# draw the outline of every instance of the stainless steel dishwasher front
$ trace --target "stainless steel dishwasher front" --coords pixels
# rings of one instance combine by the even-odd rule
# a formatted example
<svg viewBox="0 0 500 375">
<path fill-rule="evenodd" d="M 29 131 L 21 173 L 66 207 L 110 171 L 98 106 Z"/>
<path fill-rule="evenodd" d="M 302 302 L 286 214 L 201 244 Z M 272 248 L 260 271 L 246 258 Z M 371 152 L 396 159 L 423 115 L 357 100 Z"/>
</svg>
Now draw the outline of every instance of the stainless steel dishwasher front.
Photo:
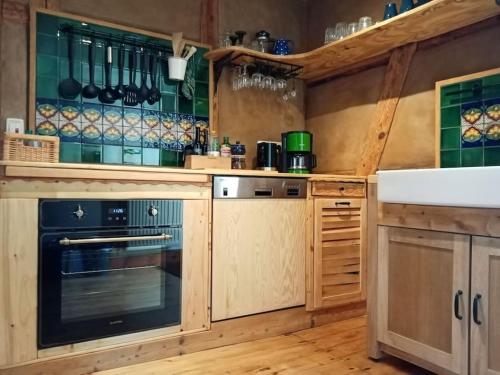
<svg viewBox="0 0 500 375">
<path fill-rule="evenodd" d="M 215 176 L 213 186 L 213 229 L 212 320 L 215 321 L 296 306 L 305 305 L 306 200 L 307 180 L 299 178 L 267 178 L 251 177 Z"/>
</svg>

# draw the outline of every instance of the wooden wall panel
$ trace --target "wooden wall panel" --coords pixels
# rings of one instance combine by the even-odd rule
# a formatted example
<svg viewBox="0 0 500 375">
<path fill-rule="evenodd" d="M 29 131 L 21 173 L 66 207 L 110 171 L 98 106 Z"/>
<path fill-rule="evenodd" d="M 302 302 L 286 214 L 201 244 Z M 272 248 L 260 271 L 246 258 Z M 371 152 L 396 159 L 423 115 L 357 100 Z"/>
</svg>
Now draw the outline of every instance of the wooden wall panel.
<svg viewBox="0 0 500 375">
<path fill-rule="evenodd" d="M 0 199 L 0 305 L 2 309 L 0 316 L 0 365 L 9 364 L 36 359 L 37 355 L 36 341 L 37 299 L 37 230 L 26 232 L 22 229 L 28 227 L 37 228 L 38 222 L 38 204 L 36 199 Z"/>
<path fill-rule="evenodd" d="M 369 128 L 376 106 L 384 78 L 385 67 L 383 66 L 362 72 L 356 75 L 345 77 L 308 89 L 306 107 L 306 128 L 314 134 L 314 151 L 317 155 L 318 166 L 316 172 L 330 172 L 350 174 L 354 174 L 362 151 L 361 147 L 367 138 Z"/>
</svg>

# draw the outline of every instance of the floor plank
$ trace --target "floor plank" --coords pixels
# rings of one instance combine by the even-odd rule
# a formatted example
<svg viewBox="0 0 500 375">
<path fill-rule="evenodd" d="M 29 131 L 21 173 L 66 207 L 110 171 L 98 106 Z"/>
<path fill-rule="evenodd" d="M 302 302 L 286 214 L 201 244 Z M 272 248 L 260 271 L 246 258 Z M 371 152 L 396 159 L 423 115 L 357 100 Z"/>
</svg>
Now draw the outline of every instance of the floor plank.
<svg viewBox="0 0 500 375">
<path fill-rule="evenodd" d="M 367 374 L 371 375 L 408 374 L 417 375 L 429 373 L 417 367 L 395 358 L 390 358 L 380 361 L 371 361 L 366 354 L 366 317 L 360 317 L 330 324 L 285 335 L 227 346 L 160 360 L 94 373 L 94 375 L 160 375 L 226 374 L 256 374 L 260 375 L 303 374 L 336 375 L 349 374 Z"/>
</svg>

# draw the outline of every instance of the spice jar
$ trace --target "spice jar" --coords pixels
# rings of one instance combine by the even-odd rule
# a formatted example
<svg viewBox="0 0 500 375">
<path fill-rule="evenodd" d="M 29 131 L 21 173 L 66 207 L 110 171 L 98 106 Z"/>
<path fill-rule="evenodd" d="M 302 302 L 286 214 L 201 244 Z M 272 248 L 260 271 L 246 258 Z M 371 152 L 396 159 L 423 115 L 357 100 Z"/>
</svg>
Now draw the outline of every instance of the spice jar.
<svg viewBox="0 0 500 375">
<path fill-rule="evenodd" d="M 244 145 L 240 144 L 240 142 L 236 140 L 236 144 L 232 145 L 231 146 L 231 168 L 234 169 L 245 169 L 246 167 L 246 162 L 245 158 L 246 150 Z"/>
</svg>

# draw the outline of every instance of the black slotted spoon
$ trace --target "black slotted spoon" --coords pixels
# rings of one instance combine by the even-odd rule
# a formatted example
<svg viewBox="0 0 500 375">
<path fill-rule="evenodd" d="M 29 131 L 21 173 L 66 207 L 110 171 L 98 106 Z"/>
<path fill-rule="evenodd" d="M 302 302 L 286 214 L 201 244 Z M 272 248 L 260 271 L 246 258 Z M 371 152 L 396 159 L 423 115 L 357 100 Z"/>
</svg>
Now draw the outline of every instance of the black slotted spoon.
<svg viewBox="0 0 500 375">
<path fill-rule="evenodd" d="M 147 99 L 148 104 L 152 105 L 160 101 L 161 97 L 161 95 L 160 91 L 157 86 L 157 72 L 158 54 L 157 56 L 156 54 L 152 56 L 150 68 L 151 89 L 149 91 L 149 95 Z"/>
<path fill-rule="evenodd" d="M 60 96 L 65 99 L 74 99 L 78 96 L 81 91 L 82 87 L 80 83 L 74 78 L 73 53 L 73 37 L 70 31 L 67 35 L 68 49 L 69 76 L 69 77 L 59 83 L 58 87 L 58 91 Z"/>
<path fill-rule="evenodd" d="M 136 77 L 136 59 L 137 59 L 135 46 L 129 53 L 129 84 L 126 88 L 125 91 L 124 104 L 128 106 L 135 106 L 138 104 L 137 95 L 138 88 L 135 83 Z"/>
<path fill-rule="evenodd" d="M 149 90 L 147 86 L 147 76 L 149 64 L 149 57 L 148 53 L 144 50 L 142 56 L 140 69 L 141 73 L 141 85 L 137 93 L 137 100 L 141 103 L 142 103 L 147 100 L 147 99 L 149 95 Z"/>
</svg>

